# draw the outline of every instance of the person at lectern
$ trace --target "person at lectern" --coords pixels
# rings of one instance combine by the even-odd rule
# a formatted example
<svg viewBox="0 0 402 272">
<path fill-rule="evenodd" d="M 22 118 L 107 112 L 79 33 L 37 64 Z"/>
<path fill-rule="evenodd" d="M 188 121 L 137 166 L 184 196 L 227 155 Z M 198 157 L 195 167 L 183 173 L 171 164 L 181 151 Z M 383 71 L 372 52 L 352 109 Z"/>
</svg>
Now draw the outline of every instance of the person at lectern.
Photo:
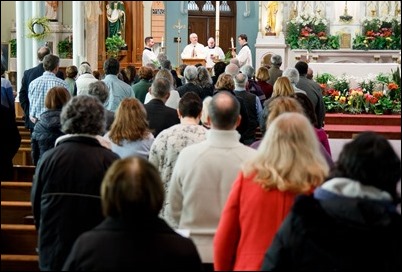
<svg viewBox="0 0 402 272">
<path fill-rule="evenodd" d="M 199 43 L 198 42 L 198 35 L 195 33 L 191 33 L 189 37 L 190 39 L 190 44 L 187 45 L 184 49 L 181 54 L 181 58 L 184 59 L 191 58 L 202 59 L 206 59 L 207 53 L 205 48 L 203 44 Z"/>
</svg>

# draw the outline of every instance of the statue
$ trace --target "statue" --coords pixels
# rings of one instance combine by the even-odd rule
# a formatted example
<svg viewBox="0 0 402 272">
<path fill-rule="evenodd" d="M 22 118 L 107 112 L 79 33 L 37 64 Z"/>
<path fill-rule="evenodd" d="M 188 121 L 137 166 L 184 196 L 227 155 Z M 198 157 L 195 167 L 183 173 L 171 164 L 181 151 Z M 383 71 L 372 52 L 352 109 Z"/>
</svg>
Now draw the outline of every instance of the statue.
<svg viewBox="0 0 402 272">
<path fill-rule="evenodd" d="M 108 37 L 111 37 L 115 35 L 121 36 L 122 39 L 125 40 L 125 34 L 126 16 L 125 12 L 124 3 L 121 1 L 112 1 L 111 3 L 106 5 L 107 14 L 108 22 Z"/>
<path fill-rule="evenodd" d="M 51 21 L 57 21 L 58 2 L 59 1 L 45 1 L 45 17 L 46 17 Z"/>
<path fill-rule="evenodd" d="M 267 8 L 267 24 L 266 28 L 267 34 L 272 33 L 274 34 L 275 33 L 276 25 L 276 18 L 278 11 L 279 5 L 278 1 L 269 1 Z"/>
</svg>

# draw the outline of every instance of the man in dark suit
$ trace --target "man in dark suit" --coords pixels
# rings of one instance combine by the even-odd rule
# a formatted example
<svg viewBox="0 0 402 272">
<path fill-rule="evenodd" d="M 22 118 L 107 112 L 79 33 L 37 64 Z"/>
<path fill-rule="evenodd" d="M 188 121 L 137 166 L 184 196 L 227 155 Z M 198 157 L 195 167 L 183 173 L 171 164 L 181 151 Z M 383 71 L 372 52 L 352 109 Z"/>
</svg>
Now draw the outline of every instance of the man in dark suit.
<svg viewBox="0 0 402 272">
<path fill-rule="evenodd" d="M 169 107 L 165 106 L 165 104 L 169 97 L 170 93 L 171 84 L 169 80 L 165 78 L 159 78 L 154 80 L 151 87 L 151 93 L 154 98 L 146 104 L 144 106 L 147 112 L 148 122 L 149 120 L 149 126 L 153 133 L 155 138 L 161 131 L 174 125 L 180 123 L 178 116 L 177 111 Z"/>
<path fill-rule="evenodd" d="M 50 48 L 46 46 L 43 46 L 38 49 L 37 54 L 38 60 L 41 62 L 37 66 L 29 69 L 24 72 L 22 80 L 21 88 L 19 92 L 19 99 L 20 103 L 25 115 L 25 127 L 30 129 L 31 133 L 33 132 L 34 125 L 29 118 L 29 113 L 30 103 L 28 97 L 28 88 L 30 83 L 35 79 L 43 75 L 44 71 L 43 64 L 42 65 L 43 58 L 47 55 L 51 53 Z M 56 75 L 59 78 L 64 80 L 64 74 L 59 70 Z"/>
</svg>

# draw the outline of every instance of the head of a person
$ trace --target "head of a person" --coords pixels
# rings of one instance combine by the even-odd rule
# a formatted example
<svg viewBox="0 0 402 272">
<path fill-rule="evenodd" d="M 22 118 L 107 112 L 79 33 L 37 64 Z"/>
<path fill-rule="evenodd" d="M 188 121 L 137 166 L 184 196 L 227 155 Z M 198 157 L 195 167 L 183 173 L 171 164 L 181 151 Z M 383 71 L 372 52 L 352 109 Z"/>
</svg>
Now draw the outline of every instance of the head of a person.
<svg viewBox="0 0 402 272">
<path fill-rule="evenodd" d="M 104 104 L 107 100 L 109 96 L 109 89 L 105 82 L 98 80 L 100 81 L 96 81 L 89 84 L 88 94 L 96 97 Z"/>
<path fill-rule="evenodd" d="M 197 67 L 197 73 L 198 71 L 197 80 L 202 87 L 209 84 L 212 84 L 212 80 L 210 75 L 206 67 L 204 66 L 201 66 Z"/>
<path fill-rule="evenodd" d="M 206 96 L 202 102 L 202 109 L 201 116 L 200 120 L 204 127 L 210 128 L 210 122 L 208 116 L 209 118 L 208 108 L 210 103 L 212 99 L 212 97 L 211 96 Z"/>
<path fill-rule="evenodd" d="M 243 74 L 244 73 L 239 73 L 234 77 L 235 89 L 236 90 L 245 90 L 248 79 L 247 75 Z"/>
<path fill-rule="evenodd" d="M 227 73 L 220 74 L 215 85 L 215 90 L 218 91 L 226 90 L 227 91 L 232 91 L 235 89 L 235 85 L 234 81 L 233 76 Z"/>
<path fill-rule="evenodd" d="M 269 72 L 268 68 L 264 66 L 261 66 L 257 71 L 256 75 L 256 79 L 260 81 L 266 82 L 267 81 L 270 79 Z"/>
<path fill-rule="evenodd" d="M 163 63 L 164 67 L 164 68 L 168 67 L 169 64 L 170 66 L 170 68 L 167 69 L 171 69 L 171 65 L 170 60 L 168 60 L 167 55 L 163 52 L 159 52 L 157 56 L 157 59 L 159 63 L 161 66 L 161 68 Z"/>
<path fill-rule="evenodd" d="M 71 99 L 71 95 L 67 89 L 61 86 L 55 86 L 48 90 L 45 97 L 45 107 L 50 110 L 61 110 L 64 105 Z"/>
<path fill-rule="evenodd" d="M 139 78 L 142 79 L 147 80 L 151 80 L 153 77 L 153 70 L 149 67 L 145 66 L 141 66 L 139 69 L 138 74 Z"/>
<path fill-rule="evenodd" d="M 312 80 L 314 76 L 314 74 L 313 70 L 309 67 L 307 72 L 306 77 L 307 78 Z"/>
<path fill-rule="evenodd" d="M 186 81 L 186 83 L 193 82 L 195 82 L 197 78 L 198 74 L 198 71 L 196 66 L 192 65 L 189 65 L 185 68 L 184 73 L 184 77 Z"/>
<path fill-rule="evenodd" d="M 103 66 L 104 70 L 106 75 L 118 75 L 118 74 L 120 70 L 120 65 L 118 60 L 112 57 L 107 59 L 106 59 Z"/>
<path fill-rule="evenodd" d="M 233 58 L 231 59 L 230 59 L 229 63 L 232 64 L 234 64 L 240 68 L 240 64 L 238 59 L 237 58 Z"/>
<path fill-rule="evenodd" d="M 338 177 L 342 177 L 351 179 L 357 181 L 366 186 L 372 186 L 389 193 L 395 201 L 397 194 L 396 189 L 398 181 L 401 179 L 401 161 L 389 141 L 383 136 L 370 131 L 361 133 L 349 143 L 345 144 L 331 173 L 329 178 Z"/>
<path fill-rule="evenodd" d="M 124 140 L 131 141 L 141 140 L 146 137 L 149 133 L 149 124 L 148 124 L 146 111 L 142 103 L 138 99 L 134 98 L 124 98 L 120 103 L 115 113 L 115 118 L 113 122 L 109 133 L 109 137 L 114 144 L 121 145 Z"/>
<path fill-rule="evenodd" d="M 190 39 L 190 43 L 194 45 L 196 45 L 198 42 L 198 35 L 195 33 L 191 33 L 189 37 Z"/>
<path fill-rule="evenodd" d="M 62 109 L 61 116 L 60 114 L 61 130 L 66 134 L 78 134 L 101 135 L 104 133 L 106 124 L 105 113 L 104 107 L 98 98 L 94 96 L 88 95 L 79 95 L 72 98 Z"/>
<path fill-rule="evenodd" d="M 202 110 L 203 104 L 201 98 L 194 92 L 186 92 L 181 98 L 179 102 L 177 111 L 178 111 L 179 116 L 184 117 L 199 118 Z"/>
<path fill-rule="evenodd" d="M 39 48 L 37 52 L 37 57 L 39 61 L 43 61 L 43 60 L 45 56 L 50 54 L 51 52 L 50 48 L 46 46 L 43 46 Z"/>
<path fill-rule="evenodd" d="M 86 61 L 84 61 L 80 63 L 80 65 L 85 64 L 86 64 L 91 67 L 90 63 Z"/>
<path fill-rule="evenodd" d="M 247 44 L 248 38 L 246 34 L 240 34 L 238 37 L 238 41 L 241 46 L 245 44 L 246 42 Z"/>
<path fill-rule="evenodd" d="M 241 73 L 245 74 L 248 78 L 248 79 L 252 79 L 254 77 L 255 69 L 250 65 L 243 65 L 240 69 Z"/>
<path fill-rule="evenodd" d="M 101 186 L 101 194 L 102 208 L 104 216 L 113 218 L 126 220 L 130 222 L 139 218 L 157 217 L 162 207 L 164 200 L 164 191 L 163 184 L 158 171 L 154 165 L 141 157 L 128 157 L 128 158 L 116 160 L 108 169 L 103 179 Z"/>
<path fill-rule="evenodd" d="M 264 102 L 264 106 L 260 126 L 261 131 L 264 135 L 269 125 L 276 117 L 285 112 L 297 112 L 303 114 L 303 109 L 299 102 L 295 98 L 288 96 L 278 96 L 265 101 Z"/>
<path fill-rule="evenodd" d="M 299 82 L 299 78 L 300 78 L 298 70 L 296 68 L 292 68 L 291 67 L 287 68 L 283 71 L 282 76 L 289 78 L 290 82 L 294 85 L 295 85 Z"/>
<path fill-rule="evenodd" d="M 171 72 L 170 71 L 170 70 L 162 68 L 162 69 L 159 70 L 155 76 L 155 79 L 161 78 L 165 78 L 168 79 L 171 84 L 171 89 L 175 89 L 174 88 L 175 81 Z"/>
<path fill-rule="evenodd" d="M 150 48 L 153 47 L 154 43 L 153 37 L 151 36 L 147 37 L 145 39 L 145 45 Z"/>
<path fill-rule="evenodd" d="M 294 89 L 288 77 L 284 76 L 280 76 L 282 77 L 278 77 L 274 84 L 273 89 L 272 97 L 279 96 L 291 96 L 295 94 Z"/>
<path fill-rule="evenodd" d="M 293 95 L 303 108 L 305 114 L 308 118 L 313 126 L 317 128 L 321 128 L 318 125 L 317 116 L 313 105 L 311 101 L 306 94 L 297 92 Z"/>
<path fill-rule="evenodd" d="M 98 70 L 94 70 L 92 73 L 92 74 L 96 79 L 100 80 L 101 78 L 101 74 Z"/>
<path fill-rule="evenodd" d="M 167 60 L 164 60 L 160 62 L 162 70 L 163 68 L 166 69 L 170 70 L 172 69 L 172 65 L 170 60 L 166 59 Z"/>
<path fill-rule="evenodd" d="M 57 67 L 59 67 L 60 60 L 58 56 L 52 54 L 48 54 L 43 58 L 43 62 L 42 62 L 44 70 L 50 72 L 54 71 Z"/>
<path fill-rule="evenodd" d="M 240 104 L 236 97 L 230 93 L 226 91 L 220 91 L 214 95 L 208 107 L 208 111 L 210 123 L 212 129 L 223 130 L 235 130 L 240 123 L 241 116 L 240 115 Z"/>
<path fill-rule="evenodd" d="M 80 65 L 78 69 L 78 75 L 87 74 L 91 74 L 93 73 L 91 67 L 87 64 L 84 63 Z"/>
<path fill-rule="evenodd" d="M 307 62 L 303 61 L 298 61 L 295 65 L 295 67 L 298 71 L 300 76 L 306 76 L 306 75 L 308 71 L 308 66 Z"/>
<path fill-rule="evenodd" d="M 321 153 L 318 140 L 310 121 L 305 117 L 303 113 L 289 112 L 283 112 L 270 123 L 254 158 L 245 164 L 244 168 L 244 172 L 247 177 L 255 171 L 256 175 L 254 181 L 259 184 L 263 189 L 268 190 L 278 189 L 280 191 L 290 191 L 296 193 L 306 193 L 319 186 L 325 179 L 329 171 L 327 163 Z"/>
<path fill-rule="evenodd" d="M 232 76 L 234 76 L 238 74 L 240 70 L 238 65 L 231 63 L 229 63 L 225 68 L 225 69 L 224 73 L 228 74 Z"/>
<path fill-rule="evenodd" d="M 161 99 L 165 99 L 167 100 L 169 98 L 171 86 L 171 82 L 166 78 L 162 77 L 154 80 L 151 86 L 151 93 L 154 98 Z"/>
<path fill-rule="evenodd" d="M 135 66 L 131 65 L 128 65 L 124 70 L 127 76 L 130 83 L 131 84 L 135 79 L 137 72 Z"/>
<path fill-rule="evenodd" d="M 207 42 L 208 43 L 208 47 L 213 48 L 215 47 L 215 41 L 213 37 L 210 37 Z"/>
<path fill-rule="evenodd" d="M 179 74 L 183 76 L 184 76 L 184 71 L 187 66 L 187 64 L 180 64 L 179 67 Z"/>
<path fill-rule="evenodd" d="M 70 78 L 75 79 L 78 73 L 78 70 L 76 66 L 74 65 L 66 67 L 66 77 Z"/>
<path fill-rule="evenodd" d="M 275 54 L 271 56 L 271 64 L 274 66 L 279 68 L 282 64 L 282 57 L 279 55 L 275 55 Z"/>
<path fill-rule="evenodd" d="M 216 63 L 215 64 L 213 67 L 214 74 L 215 76 L 219 76 L 221 74 L 225 72 L 225 69 L 227 65 L 225 62 L 221 61 L 220 61 Z"/>
</svg>

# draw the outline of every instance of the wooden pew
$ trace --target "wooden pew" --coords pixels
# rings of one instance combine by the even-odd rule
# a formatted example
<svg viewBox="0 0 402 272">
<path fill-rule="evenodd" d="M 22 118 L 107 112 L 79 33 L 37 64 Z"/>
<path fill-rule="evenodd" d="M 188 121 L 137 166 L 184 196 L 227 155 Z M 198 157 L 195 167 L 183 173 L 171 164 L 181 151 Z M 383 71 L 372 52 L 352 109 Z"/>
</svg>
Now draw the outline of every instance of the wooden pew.
<svg viewBox="0 0 402 272">
<path fill-rule="evenodd" d="M 1 224 L 31 224 L 33 223 L 31 218 L 33 214 L 32 209 L 31 202 L 27 201 L 1 201 Z"/>
<path fill-rule="evenodd" d="M 30 201 L 30 195 L 32 187 L 32 182 L 10 181 L 2 181 L 1 184 L 1 201 Z"/>
<path fill-rule="evenodd" d="M 33 165 L 32 157 L 31 152 L 31 147 L 20 147 L 15 155 L 13 159 L 13 164 L 16 165 Z"/>
<path fill-rule="evenodd" d="M 36 167 L 32 165 L 14 165 L 13 168 L 13 181 L 19 181 L 32 182 L 33 180 L 33 175 L 34 177 Z"/>
<path fill-rule="evenodd" d="M 1 224 L 1 271 L 39 271 L 38 262 L 38 255 L 36 250 L 37 246 L 38 238 L 37 232 L 34 225 L 27 225 Z"/>
</svg>

